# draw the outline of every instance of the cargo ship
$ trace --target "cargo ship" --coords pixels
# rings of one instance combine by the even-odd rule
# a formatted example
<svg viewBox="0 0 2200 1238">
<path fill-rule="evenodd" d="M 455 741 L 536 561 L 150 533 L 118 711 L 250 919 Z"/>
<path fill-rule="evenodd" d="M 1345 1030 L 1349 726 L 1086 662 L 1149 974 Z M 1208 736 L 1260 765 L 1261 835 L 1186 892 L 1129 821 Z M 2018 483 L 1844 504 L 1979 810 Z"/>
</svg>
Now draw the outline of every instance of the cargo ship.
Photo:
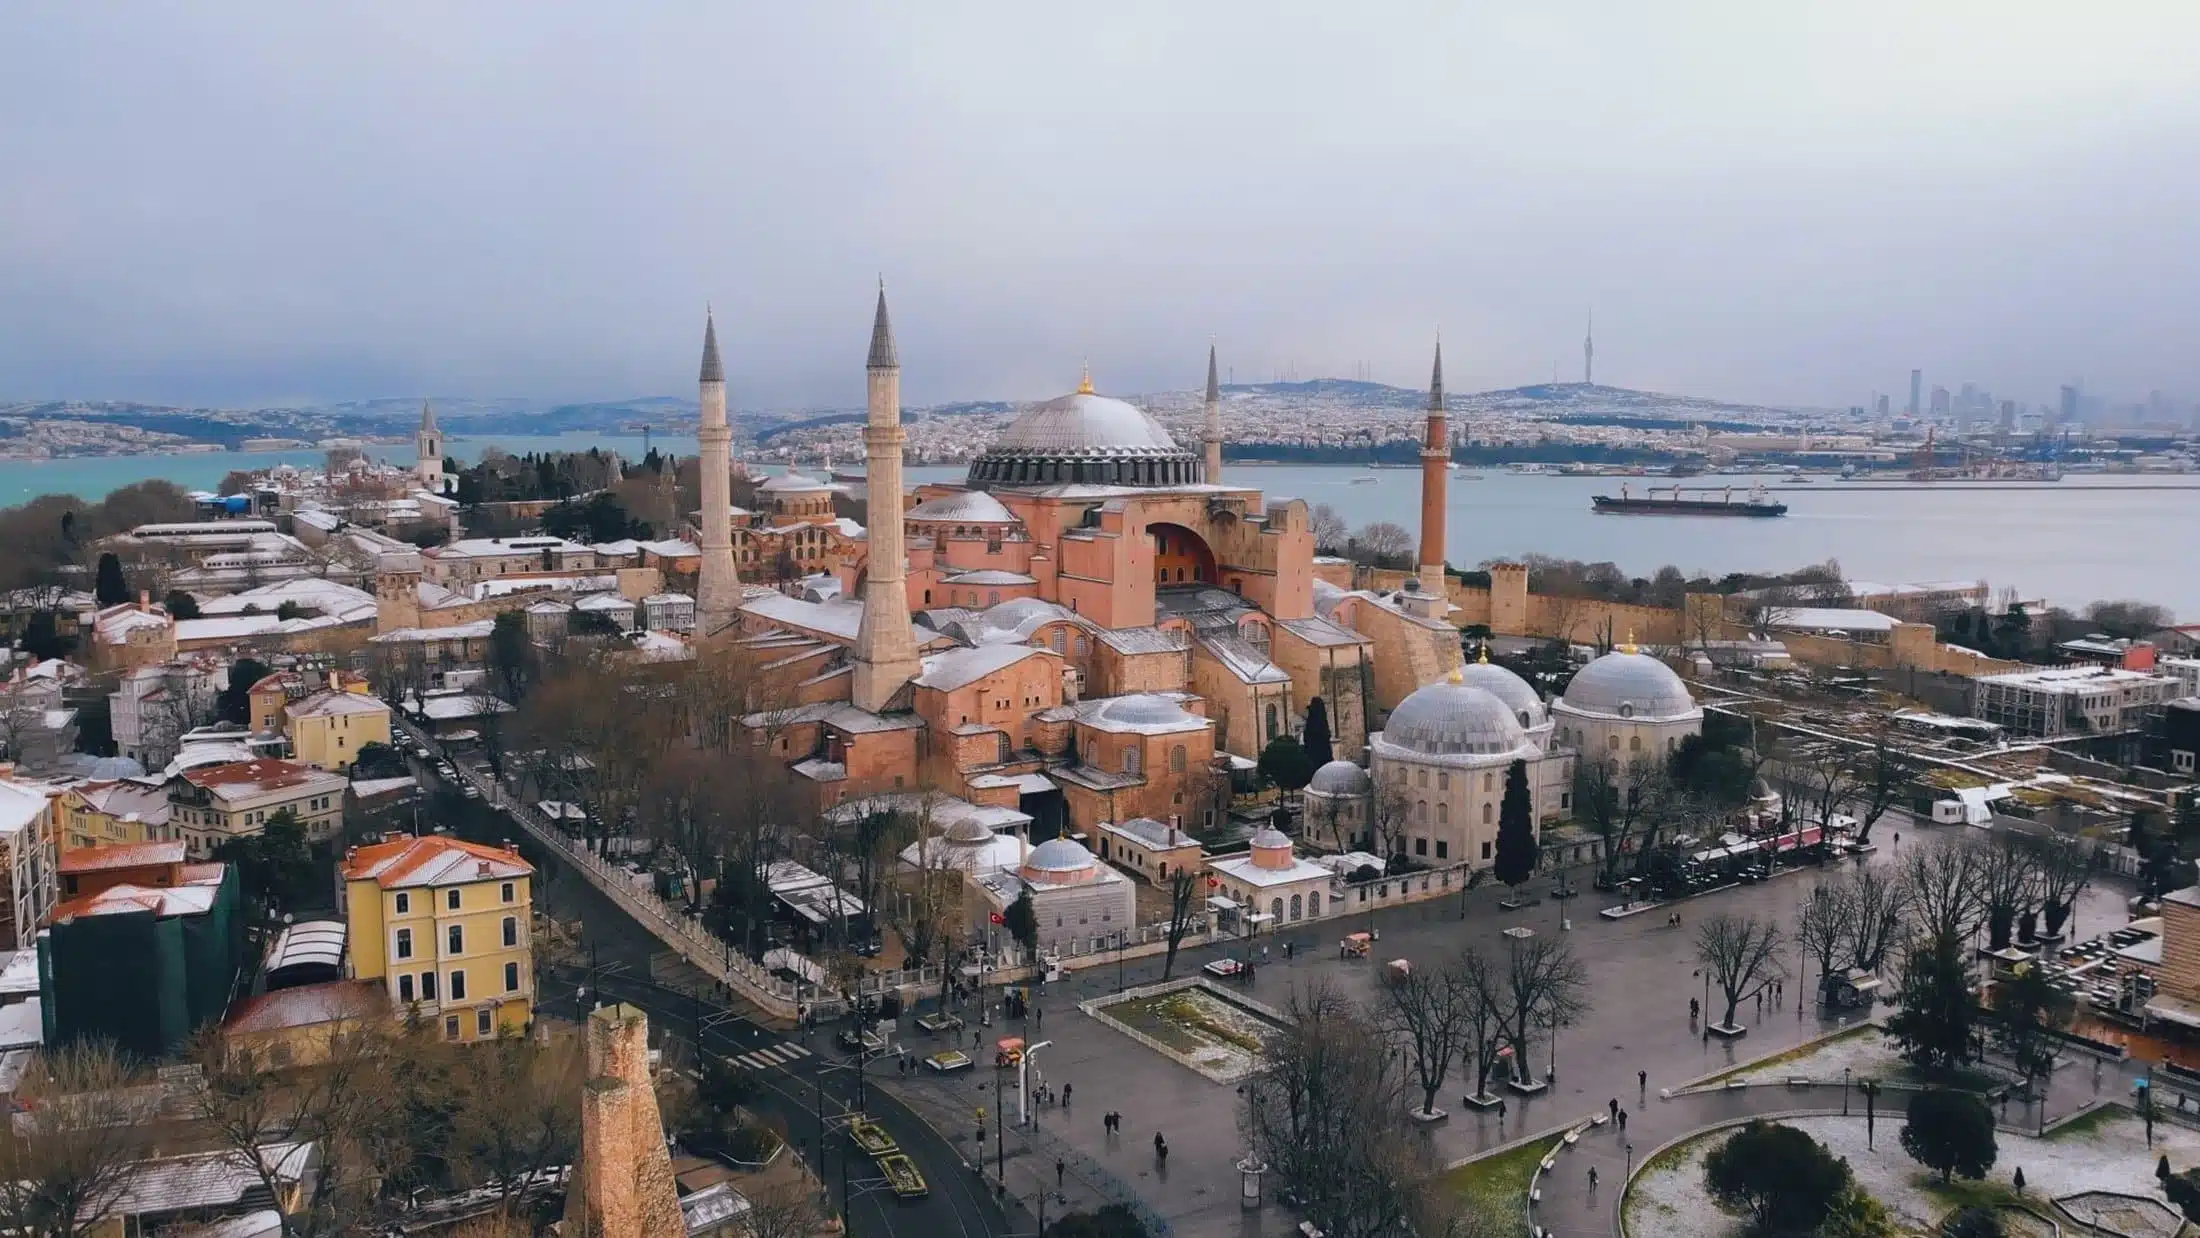
<svg viewBox="0 0 2200 1238">
<path fill-rule="evenodd" d="M 1756 517 L 1760 518 L 1784 516 L 1788 511 L 1786 504 L 1771 499 L 1759 483 L 1737 502 L 1732 488 L 1698 488 L 1693 492 L 1700 497 L 1688 497 L 1681 486 L 1651 488 L 1644 496 L 1635 497 L 1624 484 L 1619 496 L 1598 495 L 1593 497 L 1593 510 L 1600 514 L 1690 515 Z"/>
</svg>

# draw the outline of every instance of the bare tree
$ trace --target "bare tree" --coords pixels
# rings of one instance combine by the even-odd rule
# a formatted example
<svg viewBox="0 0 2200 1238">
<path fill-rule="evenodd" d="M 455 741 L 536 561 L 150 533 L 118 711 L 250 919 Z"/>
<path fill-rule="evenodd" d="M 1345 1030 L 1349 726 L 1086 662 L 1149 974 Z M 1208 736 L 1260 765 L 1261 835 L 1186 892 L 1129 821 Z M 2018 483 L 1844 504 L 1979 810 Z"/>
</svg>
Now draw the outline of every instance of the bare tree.
<svg viewBox="0 0 2200 1238">
<path fill-rule="evenodd" d="M 500 1212 L 509 1214 L 529 1182 L 540 1173 L 571 1162 L 578 1156 L 580 1139 L 580 1095 L 587 1076 L 579 1041 L 564 1036 L 540 1043 L 525 1037 L 510 1037 L 488 1045 L 469 1046 L 457 1059 L 457 1112 L 453 1117 L 452 1146 L 459 1181 L 494 1191 Z"/>
<path fill-rule="evenodd" d="M 1358 560 L 1380 566 L 1387 566 L 1401 562 L 1409 556 L 1414 544 L 1412 535 L 1403 527 L 1393 522 L 1383 521 L 1368 524 L 1360 529 L 1354 540 Z"/>
<path fill-rule="evenodd" d="M 1386 786 L 1379 786 L 1371 804 L 1368 832 L 1376 854 L 1386 861 L 1405 852 L 1405 842 L 1412 820 L 1412 803 L 1407 788 L 1401 782 Z"/>
<path fill-rule="evenodd" d="M 1291 995 L 1282 1032 L 1271 1042 L 1261 1070 L 1244 1082 L 1240 1126 L 1253 1150 L 1290 1186 L 1301 1213 L 1332 1238 L 1387 1238 L 1402 1233 L 1415 1205 L 1414 1188 L 1425 1168 L 1405 1127 L 1406 1081 L 1402 1064 L 1371 1020 L 1327 984 L 1318 982 Z"/>
<path fill-rule="evenodd" d="M 1854 869 L 1844 881 L 1844 895 L 1851 907 L 1851 930 L 1847 963 L 1849 967 L 1875 972 L 1883 965 L 1888 954 L 1899 938 L 1909 905 L 1909 886 L 1899 876 L 1869 867 Z"/>
<path fill-rule="evenodd" d="M 1348 534 L 1347 525 L 1332 505 L 1324 503 L 1315 505 L 1310 514 L 1311 530 L 1314 536 L 1317 553 L 1333 554 L 1345 549 Z"/>
<path fill-rule="evenodd" d="M 1781 968 L 1783 937 L 1778 927 L 1770 921 L 1721 913 L 1713 916 L 1698 925 L 1696 948 L 1697 957 L 1725 1001 L 1725 1012 L 1719 1027 L 1737 1031 L 1735 1017 L 1739 1002 L 1766 984 Z"/>
<path fill-rule="evenodd" d="M 127 1061 L 110 1045 L 95 1042 L 64 1046 L 45 1053 L 16 1094 L 11 1122 L 0 1126 L 0 1229 L 29 1238 L 72 1238 L 105 1230 L 122 1199 L 121 1190 L 135 1162 L 153 1152 L 156 1101 L 134 1087 L 139 1081 Z"/>
<path fill-rule="evenodd" d="M 1496 1068 L 1509 1021 L 1506 1013 L 1511 992 L 1507 984 L 1507 969 L 1474 944 L 1464 947 L 1450 967 L 1462 991 L 1459 1021 L 1465 1065 L 1474 1072 L 1474 1098 L 1487 1101 L 1489 1078 Z"/>
<path fill-rule="evenodd" d="M 920 968 L 931 962 L 937 950 L 945 973 L 944 945 L 960 912 L 964 873 L 953 865 L 953 852 L 941 832 L 935 829 L 934 814 L 940 795 L 924 791 L 907 815 L 915 853 L 914 863 L 896 874 L 886 916 L 887 925 L 902 945 L 906 964 Z"/>
<path fill-rule="evenodd" d="M 1167 945 L 1162 980 L 1169 980 L 1182 942 L 1199 920 L 1207 887 L 1206 878 L 1202 872 L 1189 866 L 1179 866 L 1169 877 L 1168 891 L 1170 908 L 1166 934 Z"/>
<path fill-rule="evenodd" d="M 1976 894 L 1988 934 L 1988 949 L 2000 950 L 2009 947 L 2016 922 L 2039 902 L 2041 883 L 2034 850 L 2018 835 L 2007 831 L 1999 832 L 1988 847 L 1976 850 L 1974 870 Z"/>
<path fill-rule="evenodd" d="M 1788 764 L 1791 789 L 1802 802 L 1805 822 L 1823 829 L 1829 827 L 1832 819 L 1849 800 L 1857 787 L 1850 757 L 1845 747 L 1831 742 L 1818 745 L 1800 754 Z"/>
<path fill-rule="evenodd" d="M 1540 937 L 1511 937 L 1502 975 L 1503 1014 L 1507 1041 L 1512 1049 L 1516 1076 L 1522 1083 L 1533 1081 L 1530 1053 L 1534 1031 L 1543 1030 L 1552 1033 L 1575 1022 L 1588 1008 L 1588 972 L 1566 942 L 1558 938 Z"/>
<path fill-rule="evenodd" d="M 369 1211 L 377 1180 L 375 1151 L 408 1142 L 401 1090 L 394 1086 L 387 1035 L 364 1028 L 332 1034 L 326 1058 L 309 1070 L 282 1073 L 250 1047 L 227 1045 L 217 1034 L 201 1034 L 194 1054 L 203 1077 L 191 1101 L 192 1117 L 235 1169 L 253 1179 L 268 1197 L 285 1198 L 296 1180 L 301 1206 L 281 1215 L 282 1238 L 317 1238 L 338 1233 Z M 276 1155 L 270 1147 L 279 1143 L 314 1144 L 313 1152 Z"/>
<path fill-rule="evenodd" d="M 1903 857 L 1903 875 L 1910 917 L 1918 933 L 1938 943 L 1959 944 L 1977 928 L 1984 909 L 1976 885 L 1977 878 L 1975 850 L 1962 838 L 1946 837 L 1913 849 Z"/>
<path fill-rule="evenodd" d="M 1883 719 L 1875 728 L 1871 745 L 1868 750 L 1852 762 L 1850 778 L 1854 800 L 1858 804 L 1856 840 L 1868 842 L 1872 828 L 1887 812 L 1905 799 L 1917 770 L 1917 762 L 1896 745 L 1891 721 Z"/>
<path fill-rule="evenodd" d="M 819 1206 L 814 1195 L 796 1183 L 782 1183 L 750 1193 L 751 1209 L 740 1218 L 740 1231 L 748 1238 L 813 1238 L 831 1227 L 833 1221 Z"/>
<path fill-rule="evenodd" d="M 1845 965 L 1846 951 L 1856 931 L 1856 907 L 1848 889 L 1839 882 L 1827 882 L 1818 886 L 1803 903 L 1796 922 L 1796 944 L 1806 957 L 1815 961 L 1819 969 L 1818 992 L 1821 1003 L 1832 990 L 1832 977 L 1838 965 Z"/>
<path fill-rule="evenodd" d="M 2074 912 L 2077 898 L 2090 883 L 2099 855 L 2098 846 L 2090 840 L 2059 835 L 2044 835 L 2027 840 L 2034 853 L 2034 866 L 2038 876 L 2037 888 L 2044 930 L 2051 937 L 2058 937 Z"/>
<path fill-rule="evenodd" d="M 1418 1114 L 1434 1118 L 1434 1102 L 1454 1059 L 1458 1056 L 1467 1030 L 1468 986 L 1459 967 L 1447 966 L 1410 968 L 1404 975 L 1390 977 L 1380 990 L 1380 1020 L 1387 1029 L 1407 1043 L 1422 1101 Z"/>
</svg>

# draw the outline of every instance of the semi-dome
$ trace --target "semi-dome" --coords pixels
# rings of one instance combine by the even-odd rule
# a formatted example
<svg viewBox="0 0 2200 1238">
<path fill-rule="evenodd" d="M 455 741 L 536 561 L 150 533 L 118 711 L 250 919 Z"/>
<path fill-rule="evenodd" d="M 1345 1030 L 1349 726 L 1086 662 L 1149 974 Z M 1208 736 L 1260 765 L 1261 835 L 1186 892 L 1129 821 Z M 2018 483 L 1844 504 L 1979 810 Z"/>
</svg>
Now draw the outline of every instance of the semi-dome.
<svg viewBox="0 0 2200 1238">
<path fill-rule="evenodd" d="M 1484 689 L 1468 685 L 1456 678 L 1421 687 L 1407 697 L 1391 714 L 1381 736 L 1387 746 L 1423 755 L 1509 755 L 1526 745 L 1525 732 L 1506 702 Z"/>
<path fill-rule="evenodd" d="M 1315 771 L 1306 789 L 1316 793 L 1337 796 L 1354 796 L 1368 794 L 1372 789 L 1372 779 L 1368 771 L 1348 760 L 1339 759 L 1328 762 Z"/>
<path fill-rule="evenodd" d="M 974 524 L 1019 524 L 1019 519 L 996 499 L 982 491 L 966 491 L 931 498 L 904 513 L 904 520 L 927 522 L 950 522 Z"/>
<path fill-rule="evenodd" d="M 1181 485 L 1203 481 L 1202 457 L 1180 446 L 1152 417 L 1130 403 L 1095 393 L 1088 379 L 1077 392 L 1041 403 L 1018 416 L 970 466 L 966 481 L 971 486 L 1080 483 L 1143 486 Z"/>
<path fill-rule="evenodd" d="M 1479 660 L 1461 668 L 1461 680 L 1468 686 L 1482 689 L 1504 702 L 1520 721 L 1524 729 L 1534 729 L 1546 720 L 1546 708 L 1534 688 L 1518 675 L 1505 667 Z"/>
<path fill-rule="evenodd" d="M 1656 658 L 1623 648 L 1596 658 L 1574 675 L 1561 699 L 1568 708 L 1579 712 L 1625 718 L 1667 718 L 1692 715 L 1698 708 L 1678 674 Z"/>
</svg>

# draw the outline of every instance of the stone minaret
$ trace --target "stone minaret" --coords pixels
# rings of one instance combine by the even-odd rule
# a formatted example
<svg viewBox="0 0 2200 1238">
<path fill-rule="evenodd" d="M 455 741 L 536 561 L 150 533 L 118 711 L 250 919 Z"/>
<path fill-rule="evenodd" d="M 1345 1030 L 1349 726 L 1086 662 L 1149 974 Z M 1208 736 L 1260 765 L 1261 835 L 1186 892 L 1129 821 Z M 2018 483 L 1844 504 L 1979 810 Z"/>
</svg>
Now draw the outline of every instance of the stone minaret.
<svg viewBox="0 0 2200 1238">
<path fill-rule="evenodd" d="M 581 1238 L 659 1238 L 686 1232 L 648 1063 L 648 1021 L 643 1011 L 623 1004 L 593 1010 L 584 1025 L 587 1078 L 581 1089 L 581 1152 L 568 1181 L 562 1232 Z"/>
<path fill-rule="evenodd" d="M 1205 453 L 1205 481 L 1211 484 L 1220 484 L 1222 477 L 1222 446 L 1223 436 L 1216 351 L 1211 342 L 1204 409 L 1205 419 L 1203 438 Z"/>
<path fill-rule="evenodd" d="M 416 476 L 421 488 L 433 494 L 442 494 L 444 489 L 443 458 L 443 442 L 431 403 L 424 401 L 419 428 L 416 432 Z"/>
<path fill-rule="evenodd" d="M 730 428 L 727 421 L 725 379 L 715 334 L 714 319 L 707 311 L 705 336 L 700 371 L 700 459 L 701 557 L 698 592 L 698 630 L 705 634 L 716 633 L 732 621 L 741 596 L 732 551 L 730 500 Z"/>
<path fill-rule="evenodd" d="M 1418 576 L 1425 591 L 1447 594 L 1444 575 L 1448 477 L 1451 451 L 1446 413 L 1439 341 L 1436 347 L 1422 452 L 1422 503 Z"/>
<path fill-rule="evenodd" d="M 921 668 L 913 633 L 907 595 L 903 521 L 902 453 L 905 436 L 900 424 L 899 364 L 881 281 L 868 359 L 868 417 L 864 433 L 868 505 L 868 559 L 861 620 L 854 653 L 853 705 L 877 713 Z"/>
</svg>

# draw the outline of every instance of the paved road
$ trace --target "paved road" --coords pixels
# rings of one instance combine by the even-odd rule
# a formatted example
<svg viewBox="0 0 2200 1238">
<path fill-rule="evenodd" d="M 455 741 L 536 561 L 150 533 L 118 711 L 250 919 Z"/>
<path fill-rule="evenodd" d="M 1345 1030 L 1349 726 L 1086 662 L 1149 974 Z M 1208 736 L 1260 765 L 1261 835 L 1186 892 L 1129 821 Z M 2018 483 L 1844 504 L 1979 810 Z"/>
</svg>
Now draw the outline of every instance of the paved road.
<svg viewBox="0 0 2200 1238">
<path fill-rule="evenodd" d="M 695 1042 L 700 1020 L 702 1050 L 727 1057 L 754 1071 L 764 1090 L 755 1107 L 779 1122 L 839 1206 L 843 1172 L 848 1177 L 848 1223 L 852 1238 L 986 1238 L 1037 1232 L 1036 1222 L 1014 1202 L 997 1200 L 949 1142 L 897 1100 L 875 1086 L 877 1075 L 893 1070 L 891 1061 L 871 1063 L 859 1107 L 853 1061 L 829 1045 L 825 1030 L 806 1036 L 775 1030 L 749 1017 L 750 1012 L 652 982 L 650 966 L 664 955 L 664 944 L 549 850 L 546 862 L 562 867 L 538 882 L 546 909 L 561 919 L 579 918 L 584 924 L 593 965 L 539 980 L 537 1002 L 547 1012 L 577 1017 L 582 1007 L 580 987 L 594 990 L 584 1001 L 613 1000 L 635 1004 L 649 1013 L 654 1031 Z M 846 1115 L 860 1110 L 883 1125 L 923 1173 L 932 1191 L 922 1200 L 902 1201 L 884 1188 L 870 1159 L 855 1151 L 842 1130 Z M 435 785 L 434 770 L 414 760 L 424 785 Z"/>
</svg>

